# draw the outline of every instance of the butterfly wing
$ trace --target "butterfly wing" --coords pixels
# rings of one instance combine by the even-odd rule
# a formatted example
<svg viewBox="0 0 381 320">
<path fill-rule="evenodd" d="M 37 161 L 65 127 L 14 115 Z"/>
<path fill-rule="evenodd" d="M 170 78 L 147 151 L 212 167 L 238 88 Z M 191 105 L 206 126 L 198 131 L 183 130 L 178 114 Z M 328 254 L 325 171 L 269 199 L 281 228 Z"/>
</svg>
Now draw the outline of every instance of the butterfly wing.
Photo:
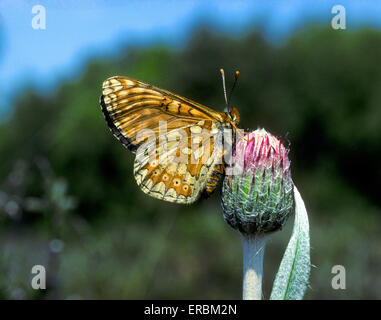
<svg viewBox="0 0 381 320">
<path fill-rule="evenodd" d="M 166 121 L 169 132 L 173 129 L 191 126 L 201 120 L 209 120 L 223 122 L 226 117 L 224 113 L 220 113 L 195 102 L 177 95 L 170 92 L 131 78 L 116 76 L 108 79 L 104 81 L 101 99 L 102 110 L 107 122 L 113 133 L 124 145 L 132 151 L 136 151 L 140 143 L 136 139 L 137 133 L 144 129 L 150 129 L 158 133 L 159 121 Z"/>
<path fill-rule="evenodd" d="M 102 110 L 109 126 L 114 135 L 130 150 L 137 153 L 134 166 L 135 179 L 142 190 L 153 197 L 172 202 L 185 203 L 191 203 L 197 200 L 202 193 L 211 194 L 214 190 L 223 172 L 223 167 L 221 160 L 223 149 L 214 146 L 214 139 L 228 124 L 225 113 L 220 113 L 195 102 L 154 86 L 126 77 L 113 77 L 106 80 L 103 84 L 103 93 L 101 97 Z M 139 138 L 139 134 L 148 129 L 154 134 L 154 138 L 149 140 Z M 152 159 L 152 154 L 146 150 L 162 151 L 159 157 L 156 153 Z M 165 123 L 166 129 L 162 134 L 159 123 Z M 137 149 L 144 144 L 145 149 L 141 152 Z"/>
<path fill-rule="evenodd" d="M 174 129 L 163 137 L 162 143 L 162 147 L 157 148 L 160 139 L 155 139 L 146 145 L 147 148 L 137 152 L 134 167 L 134 173 L 137 183 L 144 192 L 156 198 L 171 202 L 182 203 L 191 203 L 195 201 L 204 193 L 209 196 L 214 190 L 223 173 L 222 160 L 222 150 L 214 145 L 214 136 L 206 129 L 201 130 L 201 125 L 214 125 L 210 120 L 209 123 L 202 122 L 193 126 L 185 128 Z M 148 153 L 143 152 L 148 149 L 153 146 L 152 150 L 163 150 L 162 154 L 158 155 L 156 153 L 153 160 Z M 191 132 L 197 132 L 197 135 Z"/>
</svg>

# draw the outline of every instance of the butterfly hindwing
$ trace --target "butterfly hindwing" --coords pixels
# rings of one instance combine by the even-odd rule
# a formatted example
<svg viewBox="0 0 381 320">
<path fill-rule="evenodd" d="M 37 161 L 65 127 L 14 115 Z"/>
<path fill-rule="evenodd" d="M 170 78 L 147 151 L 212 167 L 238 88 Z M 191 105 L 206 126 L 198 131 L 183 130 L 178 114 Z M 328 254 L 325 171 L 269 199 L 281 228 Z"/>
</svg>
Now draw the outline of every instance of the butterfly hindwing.
<svg viewBox="0 0 381 320">
<path fill-rule="evenodd" d="M 144 192 L 156 198 L 172 202 L 181 203 L 191 203 L 197 200 L 203 192 L 210 195 L 214 190 L 223 173 L 222 166 L 222 150 L 214 146 L 214 136 L 211 136 L 211 131 L 204 128 L 199 134 L 192 134 L 192 130 L 197 132 L 201 126 L 197 125 L 191 127 L 178 129 L 173 130 L 163 137 L 164 142 L 162 147 L 157 147 L 160 143 L 158 138 L 149 144 L 145 146 L 147 150 L 163 150 L 162 154 L 153 153 L 150 157 L 150 152 L 145 153 L 142 149 L 137 152 L 134 167 L 134 173 L 137 183 Z M 209 121 L 211 125 L 215 126 L 215 124 Z M 203 120 L 201 124 L 206 125 Z"/>
</svg>

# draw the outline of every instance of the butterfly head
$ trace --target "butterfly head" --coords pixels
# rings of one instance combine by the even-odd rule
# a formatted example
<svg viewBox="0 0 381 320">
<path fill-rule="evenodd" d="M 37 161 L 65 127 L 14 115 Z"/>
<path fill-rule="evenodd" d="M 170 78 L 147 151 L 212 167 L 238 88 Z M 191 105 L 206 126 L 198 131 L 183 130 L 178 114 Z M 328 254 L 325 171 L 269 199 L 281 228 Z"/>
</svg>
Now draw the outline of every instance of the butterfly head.
<svg viewBox="0 0 381 320">
<path fill-rule="evenodd" d="M 233 106 L 229 112 L 229 116 L 232 122 L 237 125 L 238 124 L 239 124 L 240 119 L 240 115 L 238 109 L 234 107 Z"/>
</svg>

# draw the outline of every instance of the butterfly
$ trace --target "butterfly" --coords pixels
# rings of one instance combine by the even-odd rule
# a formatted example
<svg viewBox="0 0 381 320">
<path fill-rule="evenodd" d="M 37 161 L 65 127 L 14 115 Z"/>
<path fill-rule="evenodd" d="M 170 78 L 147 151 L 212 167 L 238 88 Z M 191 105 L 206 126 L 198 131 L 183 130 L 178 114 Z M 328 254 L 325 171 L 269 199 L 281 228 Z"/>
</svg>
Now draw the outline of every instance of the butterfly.
<svg viewBox="0 0 381 320">
<path fill-rule="evenodd" d="M 134 165 L 134 177 L 141 190 L 152 197 L 170 202 L 188 204 L 195 202 L 201 195 L 210 196 L 214 191 L 218 183 L 224 174 L 225 168 L 222 158 L 226 151 L 221 145 L 215 144 L 216 135 L 222 134 L 225 129 L 234 130 L 239 121 L 239 111 L 233 107 L 229 112 L 219 112 L 176 94 L 143 82 L 131 78 L 120 76 L 114 76 L 104 81 L 100 103 L 103 114 L 112 133 L 123 145 L 136 154 Z M 141 139 L 140 132 L 150 132 L 151 136 Z M 161 124 L 165 124 L 167 130 L 161 130 Z M 173 161 L 181 156 L 184 161 Z M 144 146 L 143 151 L 138 151 Z M 224 89 L 226 102 L 226 90 Z"/>
</svg>

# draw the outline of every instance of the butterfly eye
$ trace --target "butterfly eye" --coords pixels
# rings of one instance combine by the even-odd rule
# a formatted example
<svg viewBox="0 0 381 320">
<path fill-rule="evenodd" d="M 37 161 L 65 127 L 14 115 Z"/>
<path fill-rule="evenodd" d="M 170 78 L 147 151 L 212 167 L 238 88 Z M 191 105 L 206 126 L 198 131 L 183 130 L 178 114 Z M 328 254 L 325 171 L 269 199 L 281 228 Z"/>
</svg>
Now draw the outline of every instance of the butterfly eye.
<svg viewBox="0 0 381 320">
<path fill-rule="evenodd" d="M 164 182 L 165 181 L 168 181 L 169 178 L 167 174 L 164 174 L 162 178 Z"/>
<path fill-rule="evenodd" d="M 153 173 L 153 175 L 157 176 L 158 174 L 159 176 L 160 170 L 159 169 L 155 169 Z"/>
<path fill-rule="evenodd" d="M 180 184 L 180 180 L 179 179 L 175 179 L 174 181 L 174 185 L 177 186 L 181 185 Z"/>
<path fill-rule="evenodd" d="M 188 191 L 188 185 L 184 185 L 183 188 L 184 191 Z"/>
<path fill-rule="evenodd" d="M 240 116 L 238 111 L 237 108 L 233 107 L 232 108 L 230 113 L 233 121 L 234 122 L 236 123 L 234 124 L 238 124 L 240 120 Z"/>
</svg>

